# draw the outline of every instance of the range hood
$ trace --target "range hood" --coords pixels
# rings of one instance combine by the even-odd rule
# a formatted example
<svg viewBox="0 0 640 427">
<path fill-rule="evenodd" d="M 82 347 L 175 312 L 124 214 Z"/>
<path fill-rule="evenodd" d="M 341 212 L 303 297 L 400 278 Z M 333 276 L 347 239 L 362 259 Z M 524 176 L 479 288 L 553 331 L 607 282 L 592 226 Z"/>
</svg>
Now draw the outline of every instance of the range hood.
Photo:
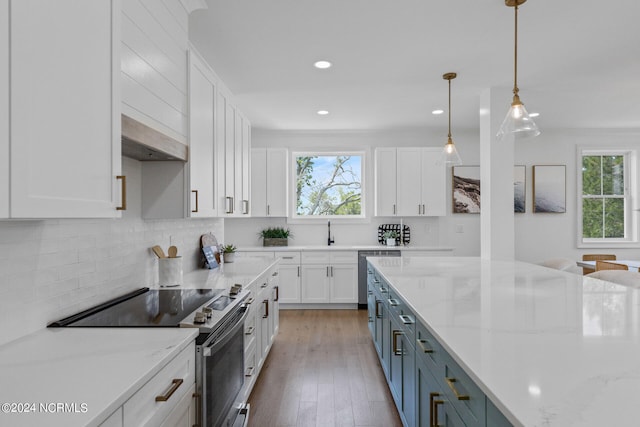
<svg viewBox="0 0 640 427">
<path fill-rule="evenodd" d="M 122 140 L 122 155 L 128 157 L 142 161 L 187 161 L 188 157 L 188 146 L 154 129 L 123 114 L 121 116 Z"/>
</svg>

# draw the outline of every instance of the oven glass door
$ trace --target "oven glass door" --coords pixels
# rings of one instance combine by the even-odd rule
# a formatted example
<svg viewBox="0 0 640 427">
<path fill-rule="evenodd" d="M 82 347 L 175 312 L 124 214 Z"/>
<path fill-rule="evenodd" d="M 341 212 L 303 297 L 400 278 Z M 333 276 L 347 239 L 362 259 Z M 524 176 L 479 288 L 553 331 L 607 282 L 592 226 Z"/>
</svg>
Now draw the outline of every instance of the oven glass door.
<svg viewBox="0 0 640 427">
<path fill-rule="evenodd" d="M 238 317 L 228 329 L 222 333 L 220 339 L 214 339 L 212 343 L 203 345 L 202 368 L 201 373 L 202 377 L 202 404 L 204 427 L 218 427 L 232 425 L 240 410 L 242 402 L 238 401 L 239 394 L 244 384 L 244 323 L 245 313 L 239 312 L 234 317 Z"/>
</svg>

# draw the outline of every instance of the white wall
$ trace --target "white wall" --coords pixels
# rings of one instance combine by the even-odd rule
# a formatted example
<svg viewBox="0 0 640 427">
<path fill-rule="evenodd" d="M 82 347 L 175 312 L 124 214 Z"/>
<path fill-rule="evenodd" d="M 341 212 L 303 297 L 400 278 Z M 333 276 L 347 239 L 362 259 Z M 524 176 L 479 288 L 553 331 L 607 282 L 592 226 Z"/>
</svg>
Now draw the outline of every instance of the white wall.
<svg viewBox="0 0 640 427">
<path fill-rule="evenodd" d="M 198 268 L 200 234 L 211 232 L 223 239 L 224 223 L 222 219 L 158 220 L 141 220 L 140 215 L 141 170 L 139 161 L 124 158 L 123 171 L 128 177 L 128 209 L 119 220 L 80 219 L 31 221 L 0 221 L 0 344 L 4 343 L 45 327 L 49 323 L 134 289 L 157 284 L 157 260 L 149 248 L 157 243 L 166 250 L 171 243 L 177 246 L 183 258 L 185 273 Z"/>
<path fill-rule="evenodd" d="M 413 129 L 404 131 L 338 131 L 334 132 L 290 131 L 274 131 L 256 129 L 252 130 L 252 147 L 285 147 L 292 151 L 316 150 L 320 151 L 327 150 L 341 151 L 350 150 L 364 150 L 367 154 L 365 180 L 365 201 L 368 221 L 349 223 L 331 220 L 331 229 L 336 245 L 352 245 L 377 244 L 377 228 L 379 224 L 400 222 L 400 217 L 373 217 L 374 201 L 373 148 L 383 146 L 443 146 L 446 142 L 446 129 L 438 130 Z M 479 215 L 450 215 L 446 217 L 433 217 L 429 218 L 411 217 L 403 218 L 403 223 L 411 227 L 411 245 L 430 246 L 456 246 L 456 255 L 479 255 Z M 257 232 L 268 226 L 278 225 L 290 228 L 295 237 L 290 244 L 299 245 L 327 245 L 327 222 L 323 221 L 312 225 L 289 223 L 283 218 L 266 218 L 234 219 L 230 218 L 225 220 L 225 233 L 229 241 L 237 246 L 258 246 L 262 244 Z M 477 136 L 472 132 L 459 132 L 454 139 L 465 162 L 477 162 L 478 157 L 477 144 Z M 450 195 L 451 173 L 449 168 L 447 172 L 447 195 Z M 447 196 L 448 212 L 451 212 L 451 198 Z M 455 231 L 461 229 L 460 233 Z"/>
<path fill-rule="evenodd" d="M 561 130 L 543 129 L 541 135 L 533 140 L 517 142 L 515 149 L 515 164 L 526 165 L 526 213 L 515 215 L 515 243 L 516 259 L 536 263 L 554 257 L 577 259 L 584 253 L 594 253 L 594 249 L 576 248 L 576 146 L 621 147 L 640 148 L 640 130 Z M 254 129 L 252 143 L 254 147 L 286 147 L 291 150 L 324 149 L 366 149 L 372 157 L 372 146 L 442 146 L 446 140 L 446 130 L 418 129 L 399 132 L 388 131 L 374 132 L 317 132 L 269 131 Z M 447 172 L 447 216 L 436 218 L 404 218 L 404 222 L 412 228 L 412 244 L 450 246 L 455 248 L 455 256 L 480 256 L 480 216 L 472 214 L 451 214 L 451 168 Z M 257 233 L 266 226 L 279 225 L 289 227 L 295 235 L 292 245 L 326 245 L 326 222 L 316 225 L 288 224 L 284 218 L 254 218 L 250 219 L 226 219 L 225 232 L 230 242 L 240 246 L 253 246 L 261 244 Z M 562 164 L 567 166 L 567 212 L 563 214 L 533 214 L 532 209 L 532 165 Z M 336 244 L 357 245 L 376 243 L 376 231 L 378 224 L 390 222 L 397 223 L 399 218 L 373 218 L 373 180 L 370 160 L 368 172 L 367 201 L 368 223 L 343 224 L 332 222 L 332 232 L 335 236 Z M 479 165 L 479 135 L 472 131 L 454 132 L 454 140 L 465 165 Z M 622 258 L 640 258 L 640 249 L 607 249 Z"/>
</svg>

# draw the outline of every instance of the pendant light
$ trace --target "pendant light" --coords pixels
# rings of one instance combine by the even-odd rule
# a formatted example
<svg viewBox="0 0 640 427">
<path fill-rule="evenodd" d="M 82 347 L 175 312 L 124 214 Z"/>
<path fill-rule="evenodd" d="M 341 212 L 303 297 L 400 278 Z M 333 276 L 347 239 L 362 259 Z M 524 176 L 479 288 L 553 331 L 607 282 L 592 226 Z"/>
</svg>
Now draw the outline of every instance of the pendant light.
<svg viewBox="0 0 640 427">
<path fill-rule="evenodd" d="M 449 90 L 449 106 L 448 113 L 449 117 L 448 124 L 448 139 L 446 145 L 444 146 L 443 153 L 444 163 L 452 165 L 458 165 L 463 164 L 451 137 L 451 80 L 457 77 L 456 73 L 451 72 L 443 75 L 443 79 L 448 80 Z"/>
<path fill-rule="evenodd" d="M 501 126 L 497 135 L 497 139 L 501 139 L 508 134 L 512 134 L 515 139 L 524 139 L 538 136 L 540 132 L 537 126 L 529 115 L 521 101 L 518 94 L 519 90 L 517 86 L 517 59 L 518 9 L 520 5 L 526 2 L 526 0 L 505 0 L 506 6 L 514 8 L 515 22 L 515 36 L 514 59 L 514 77 L 513 100 L 510 108 Z"/>
</svg>

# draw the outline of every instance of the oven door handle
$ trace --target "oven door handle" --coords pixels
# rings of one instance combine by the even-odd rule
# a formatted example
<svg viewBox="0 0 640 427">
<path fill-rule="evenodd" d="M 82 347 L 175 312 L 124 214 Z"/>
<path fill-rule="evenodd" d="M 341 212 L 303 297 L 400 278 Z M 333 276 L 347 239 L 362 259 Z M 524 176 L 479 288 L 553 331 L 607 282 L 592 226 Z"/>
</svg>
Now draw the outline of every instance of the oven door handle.
<svg viewBox="0 0 640 427">
<path fill-rule="evenodd" d="M 204 347 L 202 353 L 203 357 L 210 357 L 214 353 L 216 348 L 221 346 L 225 344 L 232 336 L 239 329 L 244 327 L 244 322 L 249 313 L 248 307 L 245 306 L 241 309 L 245 310 L 241 318 L 235 322 L 236 323 L 223 334 L 220 338 Z"/>
</svg>

